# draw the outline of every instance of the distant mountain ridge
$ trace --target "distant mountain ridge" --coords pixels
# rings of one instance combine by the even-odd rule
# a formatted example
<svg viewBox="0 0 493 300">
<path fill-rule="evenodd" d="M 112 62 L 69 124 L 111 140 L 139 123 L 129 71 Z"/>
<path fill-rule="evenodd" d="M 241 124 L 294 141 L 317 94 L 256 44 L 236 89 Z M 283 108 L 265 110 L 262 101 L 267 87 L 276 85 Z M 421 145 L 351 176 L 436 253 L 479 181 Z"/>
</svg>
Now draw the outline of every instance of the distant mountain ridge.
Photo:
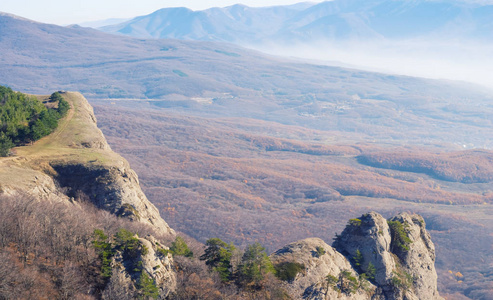
<svg viewBox="0 0 493 300">
<path fill-rule="evenodd" d="M 238 4 L 223 8 L 212 8 L 196 12 L 186 8 L 164 8 L 145 16 L 141 16 L 120 24 L 102 27 L 99 29 L 109 33 L 118 33 L 136 37 L 157 38 L 170 38 L 230 42 L 242 45 L 270 42 L 287 44 L 299 41 L 313 41 L 321 39 L 333 40 L 357 38 L 362 39 L 397 39 L 422 37 L 429 38 L 447 37 L 457 39 L 472 39 L 493 40 L 493 6 L 490 2 L 406 0 L 334 0 L 316 4 L 310 3 L 302 3 L 295 5 L 254 8 Z"/>
</svg>

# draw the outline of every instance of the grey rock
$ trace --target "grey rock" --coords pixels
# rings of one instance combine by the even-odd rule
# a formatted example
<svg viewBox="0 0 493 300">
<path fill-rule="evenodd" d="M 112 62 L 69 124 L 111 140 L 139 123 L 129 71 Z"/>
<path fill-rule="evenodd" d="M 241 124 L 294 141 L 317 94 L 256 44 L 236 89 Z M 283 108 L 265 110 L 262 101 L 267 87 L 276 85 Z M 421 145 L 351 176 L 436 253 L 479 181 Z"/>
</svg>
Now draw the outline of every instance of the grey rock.
<svg viewBox="0 0 493 300">
<path fill-rule="evenodd" d="M 413 277 L 412 293 L 408 293 L 408 297 L 415 295 L 417 299 L 428 299 L 433 300 L 438 299 L 442 299 L 439 295 L 437 289 L 437 274 L 435 268 L 435 248 L 430 235 L 426 230 L 424 219 L 420 216 L 415 214 L 411 215 L 406 213 L 402 213 L 392 218 L 391 221 L 398 221 L 404 224 L 404 227 L 408 236 L 412 242 L 411 243 L 408 251 L 399 256 L 403 269 Z"/>
<path fill-rule="evenodd" d="M 84 194 L 98 207 L 106 210 L 114 214 L 128 218 L 134 221 L 141 222 L 150 225 L 158 232 L 162 234 L 174 234 L 174 231 L 169 226 L 161 217 L 158 210 L 147 198 L 140 188 L 139 181 L 136 173 L 131 169 L 126 161 L 122 159 L 121 161 L 122 167 L 118 166 L 106 166 L 75 163 L 64 163 L 53 162 L 52 167 L 56 170 L 57 174 L 56 179 L 61 186 L 70 190 L 72 194 L 79 192 Z"/>
<path fill-rule="evenodd" d="M 176 274 L 173 268 L 173 259 L 171 254 L 164 255 L 158 252 L 158 248 L 169 250 L 166 246 L 162 245 L 152 236 L 149 235 L 143 238 L 138 238 L 139 242 L 148 250 L 144 255 L 141 251 L 139 256 L 133 259 L 125 258 L 121 251 L 117 252 L 112 261 L 112 275 L 102 295 L 102 299 L 135 299 L 139 294 L 138 285 L 141 272 L 145 272 L 154 282 L 159 290 L 159 299 L 165 299 L 170 293 L 176 289 Z M 134 268 L 135 265 L 142 265 L 138 272 Z"/>
<path fill-rule="evenodd" d="M 376 287 L 372 284 L 366 281 L 366 288 L 360 287 L 353 293 L 346 294 L 336 290 L 337 286 L 332 285 L 328 287 L 326 279 L 327 275 L 331 275 L 338 278 L 343 271 L 349 271 L 353 277 L 358 278 L 358 274 L 352 267 L 349 261 L 340 253 L 319 238 L 308 238 L 288 245 L 271 255 L 271 259 L 274 265 L 278 265 L 286 262 L 302 264 L 304 267 L 291 282 L 284 283 L 284 287 L 294 299 L 369 299 L 376 291 Z M 325 250 L 325 254 L 321 255 L 317 255 L 317 248 Z"/>
<path fill-rule="evenodd" d="M 375 278 L 375 282 L 384 289 L 385 293 L 392 293 L 392 288 L 387 283 L 392 276 L 392 272 L 396 267 L 395 259 L 390 251 L 391 241 L 391 237 L 389 227 L 386 220 L 380 215 L 374 212 L 362 216 L 358 219 L 352 219 L 344 230 L 334 243 L 333 246 L 347 257 L 353 259 L 357 254 L 357 250 L 361 253 L 363 260 L 361 268 L 361 272 L 366 272 L 370 263 L 376 268 Z"/>
<path fill-rule="evenodd" d="M 376 268 L 374 283 L 382 289 L 385 299 L 442 299 L 439 295 L 437 289 L 437 274 L 434 266 L 435 260 L 435 249 L 429 234 L 425 228 L 425 223 L 422 217 L 417 215 L 411 215 L 404 213 L 390 219 L 390 221 L 397 221 L 402 224 L 403 231 L 409 239 L 408 249 L 403 249 L 392 244 L 397 242 L 388 225 L 387 220 L 377 213 L 371 212 L 349 222 L 344 231 L 336 239 L 333 246 L 351 260 L 358 272 L 367 272 L 370 262 Z M 361 265 L 357 267 L 355 259 L 358 255 L 358 251 L 361 255 Z"/>
<path fill-rule="evenodd" d="M 396 222 L 390 227 L 387 220 L 377 213 L 370 212 L 356 219 L 351 219 L 342 233 L 336 237 L 332 248 L 319 238 L 310 238 L 290 244 L 272 254 L 271 259 L 274 265 L 278 267 L 288 263 L 302 266 L 295 276 L 284 283 L 284 287 L 294 299 L 359 299 L 412 300 L 424 299 L 437 300 L 442 299 L 439 295 L 437 289 L 437 274 L 434 266 L 435 260 L 435 250 L 429 234 L 425 228 L 425 222 L 421 216 L 403 213 L 388 220 Z M 356 283 L 351 290 L 347 288 L 351 276 Z M 401 228 L 401 236 L 397 234 L 396 226 Z M 331 284 L 327 280 L 328 276 L 332 277 Z M 371 282 L 364 280 L 365 275 Z"/>
</svg>

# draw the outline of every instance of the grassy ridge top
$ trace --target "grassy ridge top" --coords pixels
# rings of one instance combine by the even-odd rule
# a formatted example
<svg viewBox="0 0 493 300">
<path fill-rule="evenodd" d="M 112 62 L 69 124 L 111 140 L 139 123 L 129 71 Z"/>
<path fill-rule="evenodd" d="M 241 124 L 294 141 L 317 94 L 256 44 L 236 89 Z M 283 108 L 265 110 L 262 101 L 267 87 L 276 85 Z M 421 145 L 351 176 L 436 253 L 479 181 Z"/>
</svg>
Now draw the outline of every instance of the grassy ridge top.
<svg viewBox="0 0 493 300">
<path fill-rule="evenodd" d="M 118 165 L 124 161 L 122 157 L 111 151 L 102 133 L 97 127 L 92 108 L 84 97 L 80 93 L 68 92 L 63 92 L 62 97 L 70 104 L 71 108 L 63 119 L 61 119 L 57 127 L 52 133 L 29 145 L 16 147 L 14 148 L 15 156 L 4 158 L 0 158 L 0 178 L 4 179 L 3 183 L 10 182 L 14 183 L 20 179 L 18 176 L 8 176 L 12 173 L 12 168 L 23 170 L 15 173 L 21 177 L 23 172 L 29 173 L 28 169 L 42 169 L 48 166 L 49 163 L 54 161 L 61 162 L 91 163 L 97 165 Z M 35 96 L 41 101 L 46 101 L 50 96 Z"/>
<path fill-rule="evenodd" d="M 10 149 L 15 145 L 23 145 L 34 142 L 51 133 L 57 128 L 59 119 L 64 117 L 71 106 L 62 98 L 58 92 L 53 93 L 46 101 L 40 101 L 34 97 L 19 92 L 15 92 L 11 89 L 0 85 L 0 156 L 4 157 L 9 155 Z"/>
</svg>

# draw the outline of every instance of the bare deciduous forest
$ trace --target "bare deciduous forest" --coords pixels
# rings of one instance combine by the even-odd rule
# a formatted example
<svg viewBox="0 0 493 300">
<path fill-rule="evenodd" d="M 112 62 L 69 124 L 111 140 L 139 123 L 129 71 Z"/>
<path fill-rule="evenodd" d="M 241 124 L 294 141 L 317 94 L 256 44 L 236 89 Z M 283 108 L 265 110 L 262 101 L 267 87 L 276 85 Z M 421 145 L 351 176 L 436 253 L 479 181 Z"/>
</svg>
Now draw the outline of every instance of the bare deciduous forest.
<svg viewBox="0 0 493 300">
<path fill-rule="evenodd" d="M 136 111 L 115 105 L 95 106 L 100 126 L 113 149 L 128 159 L 139 175 L 145 193 L 158 208 L 170 226 L 203 242 L 210 237 L 217 237 L 244 247 L 254 241 L 259 241 L 273 251 L 287 243 L 310 236 L 320 237 L 330 243 L 335 233 L 341 232 L 348 217 L 374 210 L 388 216 L 401 211 L 416 212 L 424 216 L 437 248 L 437 268 L 439 275 L 440 293 L 454 299 L 461 299 L 461 294 L 480 299 L 491 293 L 491 267 L 484 263 L 492 259 L 490 249 L 492 242 L 489 204 L 493 201 L 489 176 L 493 153 L 486 151 L 445 152 L 438 148 L 410 147 L 385 147 L 362 143 L 337 143 L 337 137 L 325 132 L 267 122 L 242 119 L 186 117 L 169 111 L 147 110 Z M 419 169 L 407 169 L 401 166 L 412 160 L 425 167 Z M 475 163 L 476 172 L 470 172 Z"/>
</svg>

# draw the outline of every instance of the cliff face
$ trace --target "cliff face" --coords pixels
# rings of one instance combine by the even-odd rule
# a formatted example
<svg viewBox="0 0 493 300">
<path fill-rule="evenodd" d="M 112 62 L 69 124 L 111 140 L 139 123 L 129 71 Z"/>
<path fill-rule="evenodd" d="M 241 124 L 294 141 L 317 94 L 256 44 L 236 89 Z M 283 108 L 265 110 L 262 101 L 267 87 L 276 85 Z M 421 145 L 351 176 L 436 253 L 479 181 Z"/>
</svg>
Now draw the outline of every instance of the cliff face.
<svg viewBox="0 0 493 300">
<path fill-rule="evenodd" d="M 55 132 L 31 145 L 16 148 L 17 156 L 8 158 L 0 159 L 0 192 L 11 194 L 21 192 L 29 194 L 41 199 L 56 201 L 72 201 L 82 196 L 93 203 L 98 207 L 106 210 L 116 215 L 126 217 L 134 221 L 151 225 L 159 234 L 173 234 L 174 232 L 160 216 L 155 206 L 149 202 L 140 187 L 137 175 L 130 167 L 127 161 L 119 155 L 111 150 L 103 134 L 97 127 L 96 119 L 92 108 L 87 101 L 81 94 L 68 92 L 61 95 L 73 106 L 66 118 L 61 121 Z"/>
<path fill-rule="evenodd" d="M 156 207 L 151 203 L 148 200 L 140 187 L 137 175 L 129 166 L 124 160 L 117 166 L 104 166 L 88 164 L 82 164 L 71 162 L 63 162 L 55 161 L 51 162 L 51 166 L 56 173 L 55 179 L 60 186 L 66 189 L 68 195 L 72 197 L 82 194 L 91 200 L 97 207 L 108 211 L 116 215 L 128 218 L 134 221 L 141 222 L 150 225 L 157 231 L 165 234 L 174 232 L 160 216 Z"/>
<path fill-rule="evenodd" d="M 172 255 L 165 252 L 169 249 L 161 244 L 152 236 L 147 236 L 144 238 L 138 238 L 139 242 L 144 246 L 147 252 L 141 253 L 135 258 L 127 258 L 122 251 L 118 251 L 112 260 L 111 266 L 113 274 L 102 295 L 102 299 L 120 299 L 118 300 L 142 298 L 138 289 L 142 290 L 142 281 L 141 276 L 147 276 L 152 279 L 157 289 L 158 299 L 165 299 L 170 293 L 176 289 L 176 275 L 173 266 L 173 262 Z"/>
<path fill-rule="evenodd" d="M 351 219 L 343 232 L 336 239 L 332 247 L 326 244 L 321 239 L 307 239 L 291 244 L 276 252 L 271 257 L 274 263 L 278 265 L 287 262 L 296 263 L 302 265 L 302 271 L 298 272 L 292 281 L 286 284 L 286 288 L 294 298 L 299 299 L 404 299 L 442 299 L 439 295 L 437 289 L 437 276 L 434 265 L 435 261 L 435 250 L 429 234 L 426 230 L 423 218 L 417 215 L 401 214 L 387 220 L 375 212 L 371 212 L 356 219 Z"/>
<path fill-rule="evenodd" d="M 398 257 L 403 268 L 413 279 L 412 285 L 409 293 L 409 298 L 412 299 L 413 294 L 419 299 L 443 299 L 438 295 L 437 288 L 437 276 L 435 268 L 435 248 L 429 233 L 425 230 L 425 223 L 422 217 L 418 215 L 411 215 L 403 213 L 393 218 L 390 221 L 397 221 L 403 224 L 407 234 L 411 242 L 408 251 L 396 251 Z"/>
<path fill-rule="evenodd" d="M 303 270 L 299 272 L 293 280 L 285 284 L 284 287 L 294 299 L 315 299 L 319 300 L 332 299 L 354 299 L 358 300 L 369 299 L 369 295 L 375 294 L 376 287 L 369 282 L 365 282 L 361 286 L 358 284 L 351 288 L 344 289 L 341 291 L 338 287 L 339 278 L 343 272 L 347 272 L 347 278 L 340 280 L 343 285 L 343 280 L 350 280 L 349 276 L 355 279 L 359 277 L 358 273 L 353 269 L 349 261 L 340 253 L 320 239 L 316 238 L 310 238 L 287 245 L 274 253 L 271 257 L 274 266 L 288 262 L 303 265 Z M 329 275 L 334 276 L 336 282 L 330 282 L 327 277 Z"/>
<path fill-rule="evenodd" d="M 130 167 L 127 161 L 111 150 L 103 134 L 98 128 L 92 107 L 80 93 L 62 93 L 64 99 L 72 105 L 67 115 L 60 123 L 55 132 L 31 145 L 15 148 L 17 156 L 0 159 L 0 193 L 11 195 L 26 194 L 42 201 L 55 201 L 77 206 L 77 201 L 89 201 L 99 208 L 118 216 L 149 225 L 158 234 L 174 234 L 174 232 L 160 216 L 156 207 L 148 201 L 140 187 L 137 175 Z M 145 276 L 164 298 L 176 287 L 176 275 L 173 269 L 173 258 L 166 253 L 167 248 L 158 244 L 157 240 L 150 236 L 138 239 L 144 250 L 135 256 L 129 257 L 120 251 L 114 255 L 112 263 L 112 276 L 104 292 L 108 299 L 132 299 L 142 293 L 144 282 L 141 276 Z"/>
</svg>

